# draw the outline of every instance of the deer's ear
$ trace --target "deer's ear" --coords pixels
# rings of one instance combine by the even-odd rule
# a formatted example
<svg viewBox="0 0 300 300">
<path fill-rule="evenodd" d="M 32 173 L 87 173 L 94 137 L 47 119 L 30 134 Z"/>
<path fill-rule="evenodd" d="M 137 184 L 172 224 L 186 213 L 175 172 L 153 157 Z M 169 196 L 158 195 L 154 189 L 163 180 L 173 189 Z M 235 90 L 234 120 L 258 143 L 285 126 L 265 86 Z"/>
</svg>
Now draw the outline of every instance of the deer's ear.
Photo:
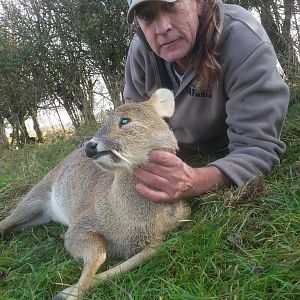
<svg viewBox="0 0 300 300">
<path fill-rule="evenodd" d="M 151 97 L 148 102 L 161 117 L 166 118 L 170 118 L 174 114 L 175 106 L 175 101 L 174 97 L 173 92 L 167 89 L 161 88 L 156 91 Z"/>
</svg>

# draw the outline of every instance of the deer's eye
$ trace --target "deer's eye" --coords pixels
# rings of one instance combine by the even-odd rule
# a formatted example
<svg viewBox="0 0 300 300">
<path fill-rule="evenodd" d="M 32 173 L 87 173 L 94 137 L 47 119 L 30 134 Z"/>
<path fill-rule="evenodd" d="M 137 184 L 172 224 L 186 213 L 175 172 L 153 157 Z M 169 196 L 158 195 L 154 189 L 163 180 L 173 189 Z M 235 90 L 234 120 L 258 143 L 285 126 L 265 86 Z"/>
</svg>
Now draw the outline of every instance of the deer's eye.
<svg viewBox="0 0 300 300">
<path fill-rule="evenodd" d="M 119 127 L 123 127 L 122 126 L 127 124 L 132 120 L 129 118 L 121 118 L 120 122 L 119 123 Z"/>
</svg>

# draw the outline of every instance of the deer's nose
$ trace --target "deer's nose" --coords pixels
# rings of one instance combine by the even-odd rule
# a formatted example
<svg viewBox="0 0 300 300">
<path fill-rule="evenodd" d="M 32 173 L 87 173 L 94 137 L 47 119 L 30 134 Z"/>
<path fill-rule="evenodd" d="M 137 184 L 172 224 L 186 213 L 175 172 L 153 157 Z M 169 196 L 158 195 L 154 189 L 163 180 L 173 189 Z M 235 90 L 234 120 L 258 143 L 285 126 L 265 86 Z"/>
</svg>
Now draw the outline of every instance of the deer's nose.
<svg viewBox="0 0 300 300">
<path fill-rule="evenodd" d="M 85 144 L 85 151 L 87 156 L 91 158 L 95 156 L 97 153 L 97 145 L 98 145 L 97 143 L 93 141 L 90 141 Z"/>
</svg>

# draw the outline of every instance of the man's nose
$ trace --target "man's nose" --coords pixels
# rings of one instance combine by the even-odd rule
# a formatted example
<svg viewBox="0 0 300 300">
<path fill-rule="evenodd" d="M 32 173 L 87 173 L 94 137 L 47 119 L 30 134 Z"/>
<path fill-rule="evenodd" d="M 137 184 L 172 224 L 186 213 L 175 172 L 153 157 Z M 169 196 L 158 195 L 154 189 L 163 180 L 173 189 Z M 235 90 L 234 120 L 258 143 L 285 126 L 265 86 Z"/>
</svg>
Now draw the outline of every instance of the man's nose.
<svg viewBox="0 0 300 300">
<path fill-rule="evenodd" d="M 159 12 L 156 17 L 155 24 L 155 28 L 156 34 L 164 34 L 172 28 L 171 22 L 170 21 L 170 17 L 166 14 L 162 12 Z"/>
</svg>

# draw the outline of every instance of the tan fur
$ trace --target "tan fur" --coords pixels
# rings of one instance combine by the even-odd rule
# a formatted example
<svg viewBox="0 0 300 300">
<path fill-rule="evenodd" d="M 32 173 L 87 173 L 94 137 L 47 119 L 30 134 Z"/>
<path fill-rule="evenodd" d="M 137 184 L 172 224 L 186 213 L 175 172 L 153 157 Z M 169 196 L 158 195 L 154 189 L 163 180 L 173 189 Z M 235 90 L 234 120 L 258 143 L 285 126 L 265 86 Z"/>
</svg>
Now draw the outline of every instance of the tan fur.
<svg viewBox="0 0 300 300">
<path fill-rule="evenodd" d="M 106 151 L 99 157 L 92 159 L 87 157 L 83 148 L 77 149 L 38 183 L 23 199 L 10 216 L 0 223 L 0 232 L 21 230 L 30 225 L 46 223 L 50 221 L 56 221 L 69 226 L 65 238 L 65 246 L 74 258 L 83 260 L 84 267 L 78 283 L 66 289 L 57 295 L 54 299 L 79 299 L 91 286 L 95 287 L 97 283 L 137 266 L 152 256 L 157 246 L 162 242 L 169 231 L 175 229 L 180 223 L 180 219 L 186 219 L 190 213 L 190 209 L 186 203 L 180 202 L 173 204 L 157 204 L 144 198 L 136 192 L 135 186 L 138 181 L 132 173 L 133 169 L 143 163 L 147 163 L 148 153 L 154 149 L 163 149 L 175 153 L 177 146 L 176 139 L 166 123 L 161 117 L 171 117 L 174 111 L 174 98 L 171 92 L 161 88 L 148 101 L 141 103 L 126 104 L 116 109 L 91 140 L 86 145 L 86 149 L 91 145 L 95 145 L 97 152 Z M 98 269 L 108 257 L 124 257 L 129 259 L 123 263 L 107 271 L 95 276 Z M 120 125 L 121 118 L 130 118 L 128 124 Z M 119 155 L 112 154 L 111 150 L 116 150 Z"/>
</svg>

